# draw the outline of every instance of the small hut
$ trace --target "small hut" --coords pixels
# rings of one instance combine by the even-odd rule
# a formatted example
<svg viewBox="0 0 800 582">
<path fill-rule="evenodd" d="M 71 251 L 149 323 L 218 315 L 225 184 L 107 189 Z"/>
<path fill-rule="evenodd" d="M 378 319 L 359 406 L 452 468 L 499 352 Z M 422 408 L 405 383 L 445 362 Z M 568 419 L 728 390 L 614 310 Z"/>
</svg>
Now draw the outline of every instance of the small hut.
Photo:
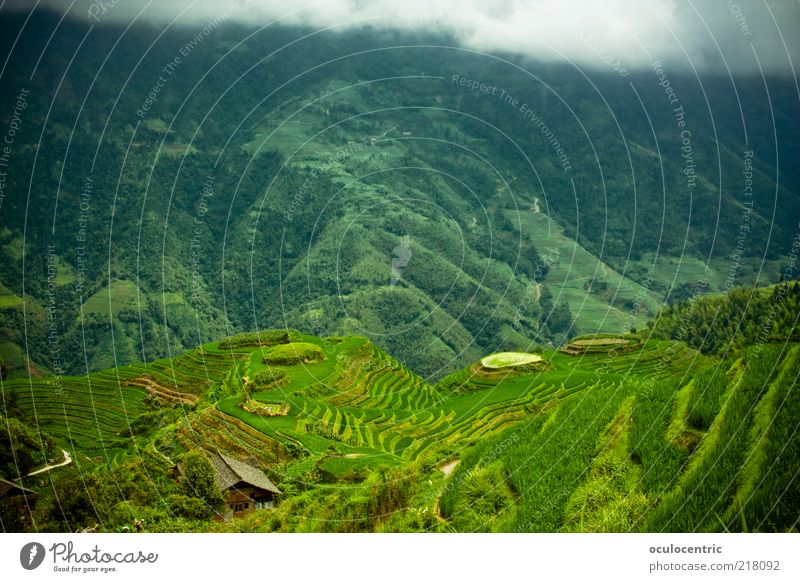
<svg viewBox="0 0 800 582">
<path fill-rule="evenodd" d="M 277 497 L 281 492 L 262 471 L 248 464 L 221 453 L 217 453 L 210 458 L 215 472 L 215 481 L 226 500 L 226 506 L 222 516 L 226 519 L 241 517 L 256 510 L 269 508 L 273 508 Z"/>
</svg>

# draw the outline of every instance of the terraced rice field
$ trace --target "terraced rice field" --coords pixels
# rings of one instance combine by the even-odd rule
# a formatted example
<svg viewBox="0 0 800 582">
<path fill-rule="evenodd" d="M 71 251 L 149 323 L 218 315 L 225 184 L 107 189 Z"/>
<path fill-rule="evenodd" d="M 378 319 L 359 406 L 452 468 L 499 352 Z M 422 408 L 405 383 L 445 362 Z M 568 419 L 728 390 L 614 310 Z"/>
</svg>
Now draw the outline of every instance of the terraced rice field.
<svg viewBox="0 0 800 582">
<path fill-rule="evenodd" d="M 11 397 L 32 423 L 56 438 L 80 463 L 88 457 L 115 468 L 130 454 L 145 455 L 167 472 L 181 451 L 198 448 L 221 451 L 265 466 L 277 480 L 302 478 L 313 470 L 331 491 L 378 470 L 429 465 L 436 471 L 430 495 L 418 503 L 432 503 L 440 519 L 458 531 L 637 531 L 718 529 L 721 519 L 728 529 L 770 513 L 770 502 L 791 484 L 778 475 L 767 493 L 758 485 L 770 459 L 787 457 L 779 442 L 797 442 L 796 434 L 781 434 L 793 423 L 772 421 L 794 411 L 780 404 L 794 397 L 800 354 L 798 346 L 766 346 L 767 357 L 750 348 L 741 359 L 722 364 L 679 343 L 611 337 L 578 338 L 580 348 L 594 348 L 575 354 L 558 350 L 542 353 L 543 367 L 486 368 L 534 360 L 501 353 L 455 373 L 433 386 L 361 337 L 321 338 L 299 335 L 286 339 L 315 345 L 325 358 L 311 363 L 268 365 L 286 376 L 285 383 L 254 392 L 247 379 L 265 369 L 264 352 L 271 347 L 240 340 L 208 344 L 175 358 L 99 372 L 85 377 L 13 379 L 3 383 L 3 397 Z M 242 407 L 243 402 L 274 404 L 287 414 L 265 417 Z M 167 415 L 170 421 L 143 431 L 133 430 L 145 419 Z M 476 490 L 496 495 L 487 507 L 475 502 Z M 452 474 L 442 476 L 436 467 L 456 461 Z M 713 475 L 713 487 L 702 482 L 705 475 Z"/>
<path fill-rule="evenodd" d="M 143 414 L 183 405 L 188 411 L 177 424 L 174 444 L 182 448 L 203 447 L 261 459 L 266 463 L 286 463 L 289 449 L 300 449 L 320 460 L 330 473 L 339 474 L 364 466 L 365 459 L 411 461 L 436 448 L 458 448 L 506 429 L 556 403 L 583 392 L 603 389 L 620 383 L 634 366 L 638 375 L 667 376 L 691 363 L 684 348 L 654 341 L 605 362 L 602 355 L 569 356 L 555 352 L 544 355 L 553 369 L 503 375 L 474 373 L 472 368 L 463 369 L 433 386 L 361 337 L 323 338 L 295 335 L 291 339 L 319 347 L 324 360 L 283 366 L 264 363 L 264 353 L 271 348 L 241 341 L 215 342 L 170 359 L 104 371 L 79 378 L 64 378 L 60 393 L 53 378 L 6 382 L 3 390 L 14 391 L 21 407 L 35 417 L 36 423 L 67 447 L 106 457 L 134 447 L 152 448 L 154 444 L 125 432 Z M 287 375 L 288 382 L 250 395 L 257 402 L 279 405 L 288 411 L 286 415 L 269 417 L 244 410 L 247 380 L 269 366 Z M 543 357 L 533 354 L 496 354 L 482 361 L 483 367 L 511 366 L 541 361 Z"/>
<path fill-rule="evenodd" d="M 570 343 L 572 345 L 580 347 L 589 346 L 605 346 L 624 345 L 629 343 L 629 341 L 621 338 L 609 338 L 605 339 L 590 339 L 576 340 Z"/>
<path fill-rule="evenodd" d="M 138 364 L 94 373 L 84 377 L 70 377 L 20 378 L 7 381 L 3 384 L 4 395 L 13 397 L 32 422 L 54 437 L 69 451 L 80 451 L 89 456 L 98 456 L 109 459 L 118 453 L 129 450 L 137 443 L 128 433 L 128 429 L 143 414 L 178 404 L 193 405 L 216 384 L 221 384 L 223 375 L 231 367 L 231 355 L 208 352 L 201 348 L 189 352 L 171 360 L 160 360 L 147 364 Z"/>
<path fill-rule="evenodd" d="M 29 382 L 15 381 L 5 383 L 4 392 L 14 395 L 19 407 L 29 412 L 36 424 L 58 439 L 63 447 L 70 451 L 81 451 L 91 455 L 111 457 L 119 451 L 128 449 L 132 444 L 129 438 L 122 436 L 124 429 L 148 408 L 144 401 L 147 393 L 144 389 L 123 386 L 111 375 L 99 373 L 89 379 L 79 378 L 63 378 L 60 384 L 51 378 L 45 379 L 32 378 Z"/>
</svg>

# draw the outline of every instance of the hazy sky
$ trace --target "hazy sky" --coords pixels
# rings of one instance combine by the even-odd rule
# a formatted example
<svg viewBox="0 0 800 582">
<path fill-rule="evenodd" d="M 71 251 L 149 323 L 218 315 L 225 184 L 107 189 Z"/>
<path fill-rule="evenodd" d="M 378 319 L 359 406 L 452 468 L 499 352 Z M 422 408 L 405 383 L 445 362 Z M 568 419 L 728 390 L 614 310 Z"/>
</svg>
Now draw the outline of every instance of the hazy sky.
<svg viewBox="0 0 800 582">
<path fill-rule="evenodd" d="M 462 46 L 487 51 L 508 51 L 550 61 L 571 60 L 582 66 L 639 69 L 657 60 L 676 66 L 720 69 L 724 72 L 723 56 L 730 69 L 739 72 L 758 71 L 759 65 L 766 71 L 794 75 L 792 67 L 800 66 L 800 0 L 411 0 L 322 0 L 317 2 L 273 0 L 6 0 L 3 9 L 31 9 L 34 5 L 69 11 L 70 15 L 96 24 L 128 22 L 134 18 L 165 25 L 177 17 L 179 24 L 198 28 L 227 12 L 226 20 L 265 25 L 274 21 L 343 30 L 357 25 L 390 28 L 448 30 Z"/>
</svg>

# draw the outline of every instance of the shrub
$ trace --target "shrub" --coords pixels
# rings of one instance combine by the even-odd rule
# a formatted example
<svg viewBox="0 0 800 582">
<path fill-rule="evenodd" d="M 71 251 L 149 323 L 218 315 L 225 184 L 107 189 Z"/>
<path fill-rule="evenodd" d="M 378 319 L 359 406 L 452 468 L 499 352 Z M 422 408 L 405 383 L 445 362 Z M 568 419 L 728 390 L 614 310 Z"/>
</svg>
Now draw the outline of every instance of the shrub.
<svg viewBox="0 0 800 582">
<path fill-rule="evenodd" d="M 263 359 L 263 363 L 278 365 L 294 365 L 303 363 L 307 364 L 321 361 L 325 359 L 324 353 L 320 347 L 314 344 L 303 342 L 294 342 L 286 344 L 275 346 L 269 349 L 266 353 Z"/>
<path fill-rule="evenodd" d="M 249 383 L 252 390 L 262 390 L 274 388 L 287 384 L 289 382 L 289 378 L 285 371 L 270 367 L 260 371 L 251 379 Z"/>
<path fill-rule="evenodd" d="M 220 509 L 224 504 L 223 496 L 215 482 L 215 473 L 211 462 L 203 452 L 197 451 L 190 451 L 183 457 L 183 476 L 181 482 L 186 496 L 194 497 L 202 501 L 212 509 Z"/>
<path fill-rule="evenodd" d="M 180 494 L 173 494 L 168 497 L 167 502 L 172 513 L 176 516 L 191 519 L 207 519 L 213 516 L 215 513 L 214 509 L 201 499 Z"/>
<path fill-rule="evenodd" d="M 38 431 L 14 418 L 6 418 L 0 415 L 0 466 L 0 475 L 11 479 L 25 475 L 36 466 L 47 462 L 49 458 L 55 455 L 58 450 L 52 438 L 42 434 Z"/>
<path fill-rule="evenodd" d="M 251 400 L 248 400 L 242 403 L 242 408 L 248 412 L 265 417 L 269 417 L 286 416 L 291 408 L 287 402 L 277 403 L 264 403 Z"/>
<path fill-rule="evenodd" d="M 291 342 L 300 339 L 301 335 L 297 331 L 289 329 L 279 329 L 275 330 L 265 330 L 254 332 L 248 332 L 232 336 L 220 342 L 218 345 L 220 349 L 228 349 L 242 347 L 267 347 Z"/>
</svg>

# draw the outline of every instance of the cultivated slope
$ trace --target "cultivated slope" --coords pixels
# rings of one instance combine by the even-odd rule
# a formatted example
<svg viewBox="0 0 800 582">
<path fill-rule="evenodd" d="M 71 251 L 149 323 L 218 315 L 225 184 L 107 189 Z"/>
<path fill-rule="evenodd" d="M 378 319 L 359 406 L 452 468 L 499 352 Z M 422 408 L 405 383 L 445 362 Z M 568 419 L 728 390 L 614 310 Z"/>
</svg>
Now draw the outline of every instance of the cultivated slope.
<svg viewBox="0 0 800 582">
<path fill-rule="evenodd" d="M 431 385 L 365 339 L 357 336 L 320 338 L 288 330 L 239 335 L 206 345 L 173 359 L 103 371 L 86 376 L 5 381 L 2 394 L 33 425 L 52 436 L 86 469 L 123 472 L 141 462 L 151 477 L 167 473 L 188 449 L 220 450 L 262 467 L 287 493 L 279 508 L 226 526 L 235 528 L 321 531 L 455 529 L 459 531 L 653 531 L 784 530 L 796 527 L 798 490 L 792 472 L 798 465 L 797 379 L 800 374 L 800 347 L 794 344 L 758 345 L 727 361 L 706 357 L 680 343 L 626 337 L 575 343 L 561 351 L 544 352 L 543 362 L 508 369 L 486 368 L 478 362 Z M 379 507 L 364 500 L 363 493 L 377 487 L 387 495 Z M 459 462 L 452 476 L 437 470 L 455 460 Z"/>
</svg>

